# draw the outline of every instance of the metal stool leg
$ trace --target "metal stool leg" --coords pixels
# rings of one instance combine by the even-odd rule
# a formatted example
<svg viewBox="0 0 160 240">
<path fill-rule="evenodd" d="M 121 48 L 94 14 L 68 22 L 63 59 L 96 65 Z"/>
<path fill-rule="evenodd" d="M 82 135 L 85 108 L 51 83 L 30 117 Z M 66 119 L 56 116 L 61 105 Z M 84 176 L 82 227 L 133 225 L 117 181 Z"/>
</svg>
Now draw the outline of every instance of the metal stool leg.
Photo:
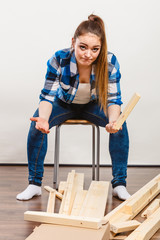
<svg viewBox="0 0 160 240">
<path fill-rule="evenodd" d="M 96 126 L 97 130 L 97 167 L 96 171 L 97 169 L 96 180 L 99 181 L 99 172 L 100 158 L 100 131 L 99 126 Z"/>
<path fill-rule="evenodd" d="M 92 125 L 92 180 L 95 180 L 95 125 Z"/>
<path fill-rule="evenodd" d="M 62 125 L 58 125 L 57 127 L 56 125 L 55 140 L 55 147 L 54 162 L 54 176 L 53 183 L 55 186 L 57 190 L 58 187 L 58 178 L 59 162 L 59 150 L 60 134 L 60 126 Z"/>
</svg>

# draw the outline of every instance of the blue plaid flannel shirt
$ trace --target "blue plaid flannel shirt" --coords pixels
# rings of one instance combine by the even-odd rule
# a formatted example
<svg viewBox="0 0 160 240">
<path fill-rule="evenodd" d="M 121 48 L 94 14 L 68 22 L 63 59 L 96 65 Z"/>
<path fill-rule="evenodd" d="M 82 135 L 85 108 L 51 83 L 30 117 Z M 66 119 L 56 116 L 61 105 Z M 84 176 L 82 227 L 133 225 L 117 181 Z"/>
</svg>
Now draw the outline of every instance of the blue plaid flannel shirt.
<svg viewBox="0 0 160 240">
<path fill-rule="evenodd" d="M 72 103 L 79 85 L 79 75 L 76 62 L 75 53 L 71 48 L 67 48 L 56 52 L 47 62 L 47 70 L 44 87 L 41 92 L 40 97 L 40 101 L 46 100 L 53 104 L 55 97 L 57 97 L 68 104 Z M 108 91 L 108 106 L 115 104 L 121 105 L 122 103 L 121 99 L 120 80 L 121 76 L 119 68 L 119 64 L 116 57 L 112 52 L 108 52 L 107 59 L 108 57 L 108 72 L 109 76 Z M 98 97 L 95 90 L 95 67 L 93 63 L 90 79 L 91 89 L 91 101 L 97 99 Z"/>
</svg>

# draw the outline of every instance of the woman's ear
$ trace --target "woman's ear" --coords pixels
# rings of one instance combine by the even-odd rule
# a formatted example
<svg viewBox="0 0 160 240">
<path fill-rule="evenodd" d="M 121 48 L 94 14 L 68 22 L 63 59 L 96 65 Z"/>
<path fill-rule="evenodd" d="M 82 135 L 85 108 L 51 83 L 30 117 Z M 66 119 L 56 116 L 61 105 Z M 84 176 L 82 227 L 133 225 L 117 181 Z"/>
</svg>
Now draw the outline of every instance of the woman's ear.
<svg viewBox="0 0 160 240">
<path fill-rule="evenodd" d="M 72 38 L 72 47 L 74 50 L 75 46 L 75 40 L 76 39 Z"/>
</svg>

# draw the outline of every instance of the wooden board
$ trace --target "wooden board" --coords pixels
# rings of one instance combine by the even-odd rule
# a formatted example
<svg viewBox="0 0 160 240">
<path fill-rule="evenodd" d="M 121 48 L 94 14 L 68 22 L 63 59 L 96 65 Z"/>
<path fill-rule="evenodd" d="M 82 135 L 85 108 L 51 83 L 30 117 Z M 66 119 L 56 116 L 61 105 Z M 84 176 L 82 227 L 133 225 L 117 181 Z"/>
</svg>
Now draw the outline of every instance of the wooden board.
<svg viewBox="0 0 160 240">
<path fill-rule="evenodd" d="M 121 126 L 122 126 L 124 122 L 127 118 L 135 106 L 139 100 L 140 99 L 140 95 L 137 93 L 135 93 L 132 97 L 127 105 L 117 120 L 115 127 L 115 129 L 119 130 Z"/>
<path fill-rule="evenodd" d="M 80 212 L 79 216 L 92 217 L 102 218 L 104 215 L 105 210 L 106 206 L 107 198 L 108 196 L 109 182 L 99 181 L 92 181 L 88 191 L 85 199 L 83 203 L 82 208 Z"/>
<path fill-rule="evenodd" d="M 58 188 L 58 192 L 62 194 L 64 194 L 64 190 L 65 192 L 67 182 L 65 181 L 60 181 Z"/>
<path fill-rule="evenodd" d="M 124 240 L 149 240 L 160 228 L 160 208 L 159 208 L 150 216 L 135 230 Z"/>
<path fill-rule="evenodd" d="M 70 215 L 72 210 L 73 204 L 76 194 L 78 190 L 83 190 L 84 178 L 84 174 L 80 173 L 74 173 L 76 172 L 72 170 L 72 172 L 68 174 L 67 182 L 65 192 L 64 190 L 64 195 L 62 201 L 59 212 L 61 214 L 65 214 Z"/>
<path fill-rule="evenodd" d="M 139 194 L 127 203 L 125 207 L 125 213 L 130 214 L 136 216 L 151 200 L 159 193 L 158 182 L 152 182 L 146 186 Z"/>
<path fill-rule="evenodd" d="M 55 191 L 51 191 L 49 194 L 49 197 L 47 207 L 47 212 L 49 213 L 53 213 L 54 212 L 55 204 L 55 197 L 56 195 Z"/>
<path fill-rule="evenodd" d="M 78 216 L 80 213 L 80 211 L 84 202 L 87 192 L 87 190 L 79 190 L 76 195 L 73 205 L 71 213 L 71 215 L 76 216 Z"/>
<path fill-rule="evenodd" d="M 43 223 L 47 223 L 59 225 L 73 226 L 77 227 L 86 228 L 98 229 L 102 227 L 101 219 L 97 218 L 93 218 L 77 216 L 73 216 L 61 214 L 51 213 L 35 211 L 26 211 L 24 214 L 24 220 L 31 221 L 39 222 Z"/>
<path fill-rule="evenodd" d="M 118 221 L 117 222 L 121 221 L 120 215 L 123 214 L 126 222 L 126 220 L 130 220 L 132 219 L 139 213 L 140 209 L 142 210 L 149 202 L 150 201 L 160 193 L 160 174 L 159 174 L 148 183 L 139 190 L 128 199 L 121 204 L 109 213 L 103 218 L 102 223 L 104 224 L 109 221 L 110 223 L 114 222 Z M 137 200 L 138 201 L 141 203 L 141 206 L 138 208 L 138 212 L 136 208 L 134 211 L 135 211 L 133 214 L 132 209 L 131 211 L 129 210 L 130 215 L 126 213 L 126 206 L 128 206 L 130 210 L 132 207 L 133 206 L 135 206 Z M 144 202 L 140 201 L 141 197 L 143 198 L 143 194 L 144 194 L 150 190 L 148 189 L 153 189 L 150 191 L 149 198 L 149 199 L 145 201 Z M 154 187 L 156 186 L 157 188 Z M 124 221 L 124 219 L 122 220 Z"/>
<path fill-rule="evenodd" d="M 91 229 L 87 229 L 72 227 L 61 226 L 48 224 L 41 224 L 40 226 L 35 228 L 33 233 L 28 237 L 27 236 L 26 240 L 69 240 L 107 240 L 109 239 L 109 225 L 106 226 L 101 228 L 102 229 L 95 230 Z"/>
<path fill-rule="evenodd" d="M 153 212 L 157 210 L 160 206 L 160 199 L 155 199 L 145 210 L 141 215 L 141 217 L 149 217 L 152 213 L 153 215 Z"/>
<path fill-rule="evenodd" d="M 120 233 L 133 230 L 137 228 L 141 223 L 135 220 L 132 220 L 130 221 L 114 223 L 110 224 L 110 230 L 115 233 Z"/>
<path fill-rule="evenodd" d="M 64 207 L 66 202 L 67 204 L 69 209 L 67 209 L 67 211 L 69 213 L 64 213 L 67 214 L 69 214 L 70 207 L 71 208 L 70 204 L 70 200 L 73 195 L 73 187 L 75 174 L 75 170 L 74 172 L 73 169 L 71 173 L 68 173 L 67 180 L 66 188 L 64 192 L 63 198 L 60 206 L 59 212 L 61 215 L 64 211 Z M 66 209 L 65 210 L 66 212 Z"/>
</svg>

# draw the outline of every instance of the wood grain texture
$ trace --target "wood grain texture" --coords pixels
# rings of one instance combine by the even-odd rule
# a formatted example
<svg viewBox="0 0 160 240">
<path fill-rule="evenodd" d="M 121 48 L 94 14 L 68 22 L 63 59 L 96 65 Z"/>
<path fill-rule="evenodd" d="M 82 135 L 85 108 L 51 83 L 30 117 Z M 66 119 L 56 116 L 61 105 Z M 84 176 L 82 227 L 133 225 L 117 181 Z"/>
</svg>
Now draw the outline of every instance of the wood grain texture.
<svg viewBox="0 0 160 240">
<path fill-rule="evenodd" d="M 132 221 L 127 221 L 123 222 L 123 221 L 111 224 L 110 223 L 110 228 L 112 232 L 117 233 L 119 233 L 133 230 L 137 228 L 141 223 L 136 220 L 130 220 Z"/>
<path fill-rule="evenodd" d="M 28 222 L 23 220 L 25 211 L 46 211 L 46 209 L 48 198 L 48 193 L 42 187 L 42 196 L 36 197 L 29 201 L 20 201 L 16 200 L 16 195 L 20 192 L 25 189 L 28 184 L 27 178 L 28 174 L 28 170 L 27 166 L 0 166 L 0 240 L 23 240 L 27 238 L 33 231 L 35 227 L 40 225 L 40 223 Z M 129 167 L 128 170 L 127 184 L 127 188 L 130 194 L 134 194 L 136 192 L 146 184 L 157 175 L 160 171 L 160 167 L 133 167 Z M 74 167 L 76 172 L 85 173 L 85 184 L 84 188 L 86 191 L 89 187 L 92 179 L 92 167 Z M 109 188 L 109 192 L 107 204 L 105 212 L 107 214 L 123 202 L 116 198 L 112 197 L 112 188 Z M 52 187 L 53 175 L 53 166 L 44 166 L 44 173 L 43 186 L 48 185 Z M 111 167 L 100 167 L 100 180 L 105 181 L 111 181 L 112 177 L 112 171 Z M 69 166 L 62 167 L 61 165 L 59 173 L 59 177 L 60 181 L 65 181 L 69 172 L 74 168 Z M 160 240 L 160 230 L 159 229 L 150 240 Z M 59 207 L 62 200 L 56 199 L 55 208 L 55 212 L 58 213 Z M 144 221 L 140 214 L 135 219 L 141 222 Z M 115 237 L 123 240 L 123 233 Z M 160 194 L 156 197 L 160 200 Z"/>
<path fill-rule="evenodd" d="M 66 215 L 64 214 L 51 213 L 36 211 L 26 211 L 24 214 L 24 220 L 31 221 L 39 222 L 44 223 L 49 223 L 57 225 L 73 226 L 78 227 L 86 228 L 97 229 L 101 228 L 102 224 L 101 225 L 101 220 L 102 219 L 77 216 Z"/>
<path fill-rule="evenodd" d="M 46 224 L 41 224 L 41 225 L 34 230 L 34 232 L 25 240 L 45 240 L 47 237 L 47 240 L 68 240 L 66 239 L 73 240 L 105 240 L 109 239 L 109 224 L 107 228 L 102 227 L 101 229 L 97 230 L 83 228 L 69 227 L 56 225 Z"/>
<path fill-rule="evenodd" d="M 48 202 L 47 207 L 47 212 L 49 213 L 53 213 L 54 212 L 55 204 L 55 195 L 56 197 L 55 191 L 51 191 L 49 194 Z"/>
<path fill-rule="evenodd" d="M 124 109 L 123 112 L 122 112 L 117 120 L 116 124 L 115 129 L 119 130 L 121 126 L 122 126 L 124 122 L 127 118 L 135 106 L 139 100 L 140 99 L 140 95 L 137 93 L 135 93 L 130 100 Z"/>
<path fill-rule="evenodd" d="M 71 170 L 73 171 L 68 173 L 66 188 L 64 192 L 64 194 L 60 208 L 59 213 L 64 214 L 70 215 L 72 210 L 73 204 L 76 194 L 78 190 L 83 190 L 84 180 L 84 174 L 82 173 L 75 173 L 75 170 Z"/>
<path fill-rule="evenodd" d="M 160 228 L 160 208 L 158 208 L 155 212 L 146 219 L 142 224 L 127 237 L 126 240 L 147 240 L 151 239 L 151 238 Z"/>
<path fill-rule="evenodd" d="M 83 203 L 82 208 L 79 214 L 79 216 L 92 217 L 102 218 L 104 215 L 105 210 L 106 206 L 107 198 L 108 196 L 109 182 L 99 181 L 92 181 L 90 186 L 86 195 L 86 197 Z"/>
</svg>

